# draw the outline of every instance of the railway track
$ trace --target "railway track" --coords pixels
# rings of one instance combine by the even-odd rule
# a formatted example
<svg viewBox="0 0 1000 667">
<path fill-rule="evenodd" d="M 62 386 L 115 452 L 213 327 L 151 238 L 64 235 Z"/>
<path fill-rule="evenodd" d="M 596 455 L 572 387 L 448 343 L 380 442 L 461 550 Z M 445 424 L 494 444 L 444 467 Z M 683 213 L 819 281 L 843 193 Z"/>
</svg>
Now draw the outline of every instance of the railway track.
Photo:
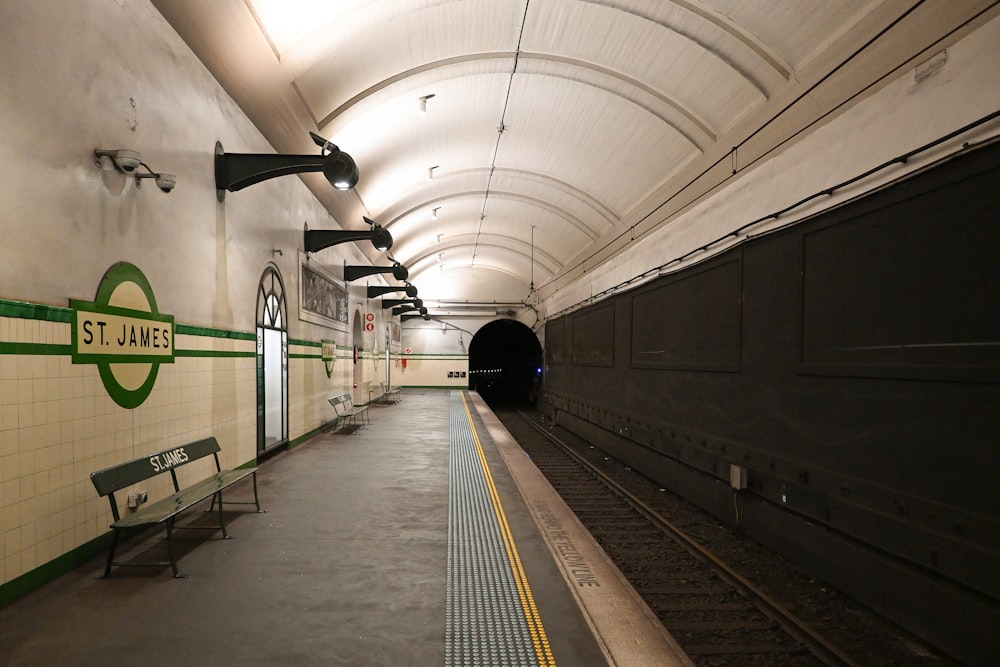
<svg viewBox="0 0 1000 667">
<path fill-rule="evenodd" d="M 816 665 L 854 665 L 858 664 L 809 625 L 771 598 L 665 517 L 523 412 L 494 410 L 503 423 L 688 654 L 698 665 L 766 665 L 770 667 Z"/>
</svg>

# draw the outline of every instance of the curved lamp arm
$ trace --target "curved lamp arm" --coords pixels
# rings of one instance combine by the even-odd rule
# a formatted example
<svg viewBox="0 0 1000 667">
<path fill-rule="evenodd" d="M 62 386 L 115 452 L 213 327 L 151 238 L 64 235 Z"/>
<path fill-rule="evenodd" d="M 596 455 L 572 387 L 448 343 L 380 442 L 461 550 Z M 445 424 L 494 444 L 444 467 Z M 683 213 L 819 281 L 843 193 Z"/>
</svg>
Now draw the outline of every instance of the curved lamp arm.
<svg viewBox="0 0 1000 667">
<path fill-rule="evenodd" d="M 226 191 L 237 191 L 254 184 L 276 177 L 298 173 L 322 171 L 327 179 L 335 189 L 343 191 L 352 189 L 359 181 L 359 171 L 352 157 L 332 144 L 327 144 L 322 155 L 284 155 L 268 154 L 224 153 L 221 143 L 217 142 L 215 152 L 215 174 L 218 200 L 224 201 Z M 326 153 L 328 147 L 330 152 Z"/>
<path fill-rule="evenodd" d="M 359 278 L 380 273 L 392 273 L 394 278 L 401 281 L 405 281 L 409 277 L 408 269 L 401 264 L 397 263 L 390 267 L 370 266 L 359 266 L 353 265 L 349 266 L 345 266 L 344 279 L 349 282 Z M 386 235 L 389 232 L 385 231 Z"/>
<path fill-rule="evenodd" d="M 416 286 L 411 284 L 408 284 L 404 286 L 367 286 L 367 298 L 371 299 L 376 297 L 395 292 L 404 291 L 410 297 L 416 297 L 418 292 Z"/>
<path fill-rule="evenodd" d="M 391 234 L 382 227 L 376 227 L 370 230 L 304 230 L 304 248 L 306 252 L 315 252 L 340 243 L 357 240 L 370 240 L 375 248 L 381 251 L 385 251 L 392 247 L 393 241 Z M 353 280 L 348 277 L 345 269 L 345 280 Z"/>
<path fill-rule="evenodd" d="M 415 299 L 382 299 L 381 303 L 383 309 L 400 306 L 408 305 L 412 305 L 418 308 L 422 307 L 423 303 L 422 299 L 417 298 Z"/>
<path fill-rule="evenodd" d="M 415 305 L 411 304 L 393 308 L 391 312 L 393 316 L 400 315 L 405 312 L 415 310 L 419 311 L 422 315 L 426 315 L 427 311 L 426 307 L 418 307 Z"/>
</svg>

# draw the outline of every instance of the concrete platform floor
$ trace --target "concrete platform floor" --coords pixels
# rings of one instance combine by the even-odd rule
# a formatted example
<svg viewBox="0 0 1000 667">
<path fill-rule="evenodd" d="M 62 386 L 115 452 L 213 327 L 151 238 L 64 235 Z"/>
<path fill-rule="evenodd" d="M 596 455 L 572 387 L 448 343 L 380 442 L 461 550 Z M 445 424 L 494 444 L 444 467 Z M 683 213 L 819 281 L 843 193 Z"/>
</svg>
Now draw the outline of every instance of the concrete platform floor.
<svg viewBox="0 0 1000 667">
<path fill-rule="evenodd" d="M 115 568 L 110 579 L 101 579 L 102 556 L 0 610 L 0 665 L 289 665 L 428 666 L 445 664 L 446 567 L 448 554 L 449 471 L 449 390 L 405 391 L 400 404 L 370 408 L 372 424 L 352 434 L 324 434 L 262 463 L 258 475 L 263 514 L 248 510 L 226 511 L 231 540 L 222 540 L 216 531 L 175 532 L 183 580 L 171 578 L 169 568 Z M 557 663 L 563 667 L 607 666 L 605 640 L 595 639 L 590 616 L 582 611 L 479 415 L 473 417 Z M 159 530 L 126 542 L 118 558 L 166 549 Z M 179 522 L 211 520 L 196 510 Z M 230 495 L 252 496 L 248 482 Z"/>
</svg>

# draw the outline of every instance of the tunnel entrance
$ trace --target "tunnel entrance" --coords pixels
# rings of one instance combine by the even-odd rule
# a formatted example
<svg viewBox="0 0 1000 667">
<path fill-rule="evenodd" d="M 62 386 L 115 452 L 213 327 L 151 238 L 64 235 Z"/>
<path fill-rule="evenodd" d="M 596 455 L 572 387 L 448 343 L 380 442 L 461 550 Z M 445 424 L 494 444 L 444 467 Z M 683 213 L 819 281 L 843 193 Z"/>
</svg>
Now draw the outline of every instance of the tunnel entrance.
<svg viewBox="0 0 1000 667">
<path fill-rule="evenodd" d="M 489 403 L 532 404 L 536 399 L 541 381 L 542 361 L 542 349 L 537 337 L 531 329 L 518 321 L 505 319 L 487 323 L 475 335 L 469 345 L 469 389 L 476 391 Z"/>
</svg>

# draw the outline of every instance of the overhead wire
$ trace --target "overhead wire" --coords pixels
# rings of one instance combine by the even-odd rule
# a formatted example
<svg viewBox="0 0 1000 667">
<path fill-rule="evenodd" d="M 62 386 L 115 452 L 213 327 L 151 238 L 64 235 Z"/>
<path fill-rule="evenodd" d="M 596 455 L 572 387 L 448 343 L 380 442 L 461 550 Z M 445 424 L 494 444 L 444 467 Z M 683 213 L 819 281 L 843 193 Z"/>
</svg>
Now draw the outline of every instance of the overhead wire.
<svg viewBox="0 0 1000 667">
<path fill-rule="evenodd" d="M 477 254 L 479 241 L 482 231 L 483 223 L 485 219 L 487 206 L 491 190 L 492 181 L 496 167 L 496 162 L 502 136 L 506 129 L 506 118 L 514 76 L 517 70 L 526 21 L 530 0 L 526 0 L 515 51 L 513 66 L 509 75 L 505 97 L 492 158 L 486 187 L 474 244 L 471 265 L 474 265 Z"/>
<path fill-rule="evenodd" d="M 774 152 L 877 86 L 906 63 L 965 28 L 968 22 L 956 27 L 930 44 L 919 47 L 917 52 L 906 57 L 897 65 L 815 119 L 756 157 L 741 165 L 737 165 L 738 150 L 793 108 L 898 25 L 928 0 L 918 0 L 881 30 L 845 58 L 840 63 L 742 140 L 728 152 L 708 166 L 634 223 L 585 258 L 563 271 L 563 276 L 585 266 L 587 262 L 619 243 L 627 233 L 630 237 L 628 243 L 643 238 L 644 234 L 635 235 L 636 228 L 683 194 L 726 160 L 732 160 L 733 169 L 731 174 L 717 183 L 711 185 L 672 215 L 676 215 L 689 208 L 724 183 Z M 605 295 L 633 282 L 643 279 L 661 271 L 663 267 L 656 267 L 580 302 L 591 303 L 598 295 Z M 677 262 L 718 243 L 718 239 L 670 261 L 667 265 Z M 727 238 L 772 216 L 748 223 L 721 238 Z M 892 160 L 869 171 L 853 180 L 858 180 L 897 162 Z M 992 10 L 1000 1 L 996 0 L 980 11 L 970 22 Z M 825 190 L 783 210 L 784 213 L 825 192 Z M 541 290 L 558 281 L 561 276 L 554 276 L 537 289 Z M 827 190 L 842 188 L 845 184 L 840 184 Z M 559 312 L 570 310 L 581 305 L 577 304 Z M 923 151 L 923 147 L 910 152 L 914 154 Z M 987 121 L 990 117 L 969 126 Z"/>
</svg>

